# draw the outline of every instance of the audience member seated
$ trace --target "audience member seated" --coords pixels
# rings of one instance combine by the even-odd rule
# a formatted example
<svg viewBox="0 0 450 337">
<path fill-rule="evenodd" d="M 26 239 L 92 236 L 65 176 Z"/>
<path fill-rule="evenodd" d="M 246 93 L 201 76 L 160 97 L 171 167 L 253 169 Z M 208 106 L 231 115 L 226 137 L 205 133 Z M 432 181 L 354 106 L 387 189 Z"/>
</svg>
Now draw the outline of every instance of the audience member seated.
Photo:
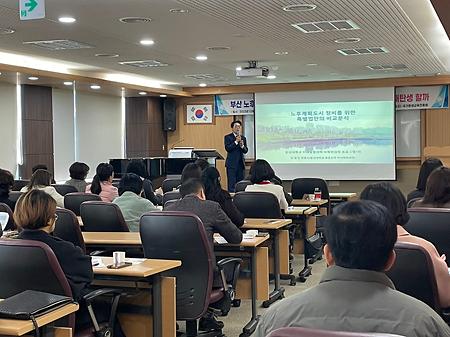
<svg viewBox="0 0 450 337">
<path fill-rule="evenodd" d="M 32 167 L 32 174 L 33 174 L 38 170 L 45 170 L 50 172 L 47 165 L 43 164 L 38 164 Z M 51 184 L 55 184 L 56 183 L 53 177 L 52 175 Z"/>
<path fill-rule="evenodd" d="M 288 205 L 284 192 L 283 187 L 275 184 L 270 181 L 275 178 L 275 174 L 272 168 L 268 162 L 262 159 L 257 159 L 252 165 L 250 171 L 250 180 L 252 184 L 247 186 L 245 190 L 247 192 L 268 192 L 274 194 L 277 198 L 280 204 L 280 208 L 283 210 L 287 209 Z"/>
<path fill-rule="evenodd" d="M 41 190 L 33 189 L 21 197 L 17 203 L 14 215 L 15 221 L 18 227 L 22 229 L 19 235 L 20 239 L 40 241 L 45 243 L 53 250 L 64 273 L 71 287 L 74 299 L 78 300 L 86 291 L 93 278 L 93 273 L 91 263 L 91 258 L 83 253 L 81 249 L 71 243 L 58 238 L 51 235 L 54 229 L 56 218 L 56 202 L 50 195 Z M 37 172 L 44 170 L 38 170 Z"/>
<path fill-rule="evenodd" d="M 444 166 L 440 159 L 434 158 L 428 158 L 422 163 L 419 174 L 416 189 L 410 192 L 407 197 L 407 202 L 413 199 L 420 198 L 424 196 L 427 180 L 429 176 L 435 169 Z"/>
<path fill-rule="evenodd" d="M 324 248 L 324 254 L 328 266 L 319 284 L 301 293 L 283 300 L 269 308 L 261 319 L 254 337 L 265 337 L 272 331 L 279 328 L 291 326 L 339 331 L 391 333 L 411 337 L 423 337 L 450 336 L 450 328 L 434 310 L 422 302 L 395 290 L 393 283 L 384 273 L 395 263 L 394 245 L 397 239 L 397 229 L 395 221 L 384 206 L 372 201 L 365 200 L 345 203 L 335 208 L 332 216 L 328 217 L 325 226 L 325 236 L 327 243 Z"/>
<path fill-rule="evenodd" d="M 107 163 L 100 163 L 96 169 L 96 174 L 93 179 L 92 183 L 86 187 L 86 193 L 91 193 L 99 195 L 103 201 L 108 202 L 112 202 L 118 195 L 118 189 L 112 185 L 112 183 L 114 176 L 114 171 L 113 166 Z"/>
<path fill-rule="evenodd" d="M 49 171 L 41 169 L 37 169 L 33 174 L 30 181 L 27 186 L 23 187 L 19 192 L 27 192 L 33 189 L 41 190 L 50 195 L 56 202 L 58 207 L 64 208 L 64 197 L 57 192 L 55 188 L 51 185 L 52 175 Z"/>
<path fill-rule="evenodd" d="M 15 202 L 9 199 L 9 194 L 12 187 L 14 183 L 14 178 L 10 171 L 0 169 L 0 203 L 3 203 L 7 205 L 12 209 L 10 210 L 14 210 L 15 206 Z"/>
<path fill-rule="evenodd" d="M 207 160 L 203 159 L 204 158 L 200 158 L 196 160 L 195 163 L 196 164 L 199 166 L 202 171 L 203 171 L 209 167 L 210 167 L 210 165 Z"/>
<path fill-rule="evenodd" d="M 427 180 L 424 197 L 413 203 L 412 207 L 437 208 L 450 208 L 450 169 L 445 167 L 439 167 L 433 171 L 430 175 Z"/>
<path fill-rule="evenodd" d="M 118 191 L 120 195 L 112 202 L 118 205 L 127 224 L 131 232 L 139 232 L 139 225 L 140 217 L 146 212 L 158 210 L 150 201 L 140 196 L 143 186 L 143 182 L 140 176 L 133 173 L 127 173 L 121 178 Z"/>
<path fill-rule="evenodd" d="M 430 255 L 434 270 L 437 283 L 440 304 L 442 308 L 450 307 L 450 277 L 447 265 L 445 261 L 445 256 L 440 256 L 434 245 L 430 242 L 422 238 L 410 234 L 403 228 L 409 220 L 409 215 L 407 211 L 407 205 L 405 197 L 397 187 L 387 182 L 369 184 L 361 193 L 360 199 L 370 200 L 378 202 L 385 206 L 390 212 L 397 224 L 397 234 L 398 232 L 397 242 L 413 243 L 422 246 Z"/>
<path fill-rule="evenodd" d="M 180 188 L 181 199 L 167 205 L 165 210 L 170 211 L 180 211 L 189 212 L 195 214 L 201 219 L 206 231 L 212 248 L 214 244 L 213 233 L 218 233 L 224 237 L 227 242 L 237 244 L 242 241 L 242 233 L 239 228 L 235 226 L 221 208 L 217 202 L 206 200 L 204 189 L 201 180 L 192 178 L 183 182 Z M 200 319 L 199 325 L 199 329 L 203 330 L 216 329 L 223 329 L 223 322 L 216 320 L 215 315 L 211 312 L 207 312 L 207 314 Z M 219 274 L 215 272 L 213 286 L 222 285 Z"/>
<path fill-rule="evenodd" d="M 76 188 L 78 192 L 85 192 L 86 190 L 87 184 L 85 180 L 88 174 L 90 169 L 88 165 L 84 163 L 80 162 L 75 162 L 70 166 L 69 171 L 70 177 L 71 179 L 66 181 L 65 184 L 66 185 L 72 186 Z"/>
<path fill-rule="evenodd" d="M 202 170 L 198 164 L 194 163 L 189 163 L 183 168 L 181 178 L 181 184 L 182 184 L 189 179 L 201 179 L 202 174 Z"/>
<path fill-rule="evenodd" d="M 206 199 L 219 203 L 222 209 L 236 226 L 241 227 L 244 223 L 244 215 L 237 209 L 232 200 L 230 193 L 226 190 L 222 189 L 220 181 L 220 174 L 218 170 L 214 167 L 208 167 L 203 171 L 202 176 L 202 182 L 204 186 L 205 195 Z"/>
<path fill-rule="evenodd" d="M 149 200 L 152 204 L 157 205 L 162 205 L 162 189 L 160 188 L 156 191 L 154 191 L 152 182 L 148 177 L 148 172 L 143 160 L 139 159 L 132 159 L 126 168 L 126 173 L 133 173 L 139 176 L 143 180 L 143 185 L 144 197 Z"/>
</svg>

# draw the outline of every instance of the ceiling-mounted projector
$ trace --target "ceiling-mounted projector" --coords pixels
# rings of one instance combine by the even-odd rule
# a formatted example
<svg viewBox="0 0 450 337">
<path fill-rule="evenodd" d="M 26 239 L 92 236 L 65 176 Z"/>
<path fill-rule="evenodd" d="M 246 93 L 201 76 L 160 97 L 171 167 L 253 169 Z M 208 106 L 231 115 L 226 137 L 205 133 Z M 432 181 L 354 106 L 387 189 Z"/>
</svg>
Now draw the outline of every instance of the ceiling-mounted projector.
<svg viewBox="0 0 450 337">
<path fill-rule="evenodd" d="M 257 67 L 257 61 L 248 61 L 249 65 L 248 67 L 236 69 L 236 76 L 239 77 L 266 77 L 269 75 L 269 71 L 268 67 Z"/>
</svg>

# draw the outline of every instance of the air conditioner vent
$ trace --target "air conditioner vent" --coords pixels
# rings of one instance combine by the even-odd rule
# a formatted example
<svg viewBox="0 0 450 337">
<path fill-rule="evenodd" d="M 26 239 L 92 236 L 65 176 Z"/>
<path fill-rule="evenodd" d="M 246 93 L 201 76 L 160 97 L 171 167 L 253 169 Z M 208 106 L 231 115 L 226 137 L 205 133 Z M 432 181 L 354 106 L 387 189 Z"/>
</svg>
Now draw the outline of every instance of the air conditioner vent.
<svg viewBox="0 0 450 337">
<path fill-rule="evenodd" d="M 377 71 L 384 71 L 388 70 L 397 71 L 402 71 L 409 68 L 404 64 L 392 64 L 390 65 L 367 65 L 366 67 L 372 70 Z"/>
<path fill-rule="evenodd" d="M 165 67 L 170 65 L 157 60 L 139 60 L 137 61 L 122 61 L 118 63 L 122 65 L 137 67 L 138 68 L 142 68 L 161 67 Z"/>
<path fill-rule="evenodd" d="M 337 51 L 341 54 L 346 56 L 355 55 L 367 55 L 378 54 L 389 53 L 388 49 L 384 47 L 372 47 L 370 48 L 366 48 L 346 49 L 338 49 Z"/>
<path fill-rule="evenodd" d="M 94 46 L 84 43 L 71 40 L 64 40 L 60 39 L 62 40 L 51 40 L 33 41 L 23 42 L 23 44 L 27 45 L 31 45 L 37 47 L 48 50 L 70 50 L 81 49 L 94 48 Z"/>
<path fill-rule="evenodd" d="M 315 33 L 329 31 L 337 31 L 352 30 L 361 29 L 353 21 L 349 20 L 335 20 L 333 21 L 329 21 L 309 22 L 292 24 L 292 26 L 305 33 Z"/>
</svg>

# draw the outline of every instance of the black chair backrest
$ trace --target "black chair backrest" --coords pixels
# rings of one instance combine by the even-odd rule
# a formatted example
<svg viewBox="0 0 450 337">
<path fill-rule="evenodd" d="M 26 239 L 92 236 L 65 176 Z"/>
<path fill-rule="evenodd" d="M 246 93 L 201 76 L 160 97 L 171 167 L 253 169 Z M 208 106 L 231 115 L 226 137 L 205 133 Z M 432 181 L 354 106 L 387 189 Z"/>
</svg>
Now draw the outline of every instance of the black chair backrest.
<svg viewBox="0 0 450 337">
<path fill-rule="evenodd" d="M 245 191 L 245 189 L 247 186 L 252 184 L 250 180 L 241 180 L 235 184 L 235 193 Z"/>
<path fill-rule="evenodd" d="M 328 186 L 325 180 L 318 178 L 297 178 L 292 181 L 291 190 L 292 195 L 293 199 L 302 199 L 305 194 L 314 194 L 315 188 L 321 189 L 322 199 L 329 199 L 329 193 Z"/>
<path fill-rule="evenodd" d="M 89 193 L 77 192 L 75 193 L 69 193 L 64 196 L 64 204 L 65 208 L 70 210 L 75 213 L 76 216 L 80 216 L 80 206 L 83 202 L 90 201 L 101 201 L 101 197 L 98 195 Z"/>
<path fill-rule="evenodd" d="M 23 193 L 19 191 L 10 191 L 8 198 L 10 200 L 14 202 L 15 203 L 17 203 L 18 199 L 25 193 Z"/>
<path fill-rule="evenodd" d="M 237 192 L 233 198 L 233 202 L 245 218 L 266 218 L 270 219 L 277 218 L 283 218 L 281 211 L 279 202 L 276 196 L 271 193 L 265 192 Z"/>
<path fill-rule="evenodd" d="M 2 203 L 0 203 L 0 212 L 3 212 L 8 213 L 9 217 L 7 225 L 5 227 L 5 231 L 18 229 L 14 221 L 12 209 L 6 204 Z"/>
<path fill-rule="evenodd" d="M 12 187 L 12 191 L 19 191 L 29 183 L 29 180 L 15 180 L 13 185 Z"/>
<path fill-rule="evenodd" d="M 120 208 L 115 204 L 107 202 L 97 201 L 88 201 L 81 204 L 80 208 L 80 212 L 83 224 L 83 231 L 90 232 L 128 232 L 129 229 L 124 219 Z"/>
<path fill-rule="evenodd" d="M 163 193 L 173 191 L 173 189 L 178 187 L 181 183 L 181 179 L 179 178 L 166 178 L 162 183 L 162 187 Z"/>
<path fill-rule="evenodd" d="M 69 193 L 74 193 L 79 191 L 74 187 L 75 186 L 60 184 L 56 184 L 52 185 L 60 195 L 64 196 Z"/>
<path fill-rule="evenodd" d="M 409 208 L 413 207 L 413 204 L 417 201 L 423 198 L 419 197 L 416 197 L 418 198 L 414 198 L 408 201 L 407 206 L 407 208 Z"/>
<path fill-rule="evenodd" d="M 46 244 L 37 241 L 21 240 L 0 240 L 0 298 L 6 298 L 27 290 L 33 290 L 72 297 L 72 291 L 63 271 L 56 257 L 53 252 Z M 68 323 L 69 327 L 74 327 L 75 315 L 70 315 Z"/>
<path fill-rule="evenodd" d="M 152 212 L 142 215 L 140 222 L 140 232 L 145 258 L 181 260 L 183 265 L 170 271 L 169 274 L 176 277 L 177 281 L 176 299 L 177 303 L 177 320 L 193 320 L 202 316 L 206 311 L 209 303 L 212 284 L 214 259 L 211 245 L 208 239 L 204 226 L 201 221 L 196 215 L 185 212 Z"/>
<path fill-rule="evenodd" d="M 396 335 L 385 333 L 377 333 L 355 332 L 340 332 L 336 331 L 320 330 L 298 327 L 287 327 L 278 329 L 270 333 L 267 337 L 403 337 L 405 336 Z"/>
<path fill-rule="evenodd" d="M 171 204 L 177 202 L 178 199 L 171 199 L 173 200 L 168 200 L 168 201 L 164 203 L 163 209 L 165 209 Z"/>
<path fill-rule="evenodd" d="M 163 200 L 162 198 L 163 205 L 167 204 L 165 203 L 171 200 L 177 200 L 181 198 L 181 195 L 179 191 L 171 191 L 163 194 Z"/>
<path fill-rule="evenodd" d="M 59 216 L 55 224 L 55 228 L 53 232 L 54 236 L 58 237 L 66 241 L 71 242 L 76 246 L 80 247 L 86 254 L 86 249 L 84 241 L 78 220 L 75 214 L 71 211 L 67 209 L 57 208 L 56 213 Z"/>
<path fill-rule="evenodd" d="M 434 270 L 431 259 L 427 251 L 422 247 L 418 245 L 410 243 L 402 243 L 398 242 L 395 244 L 396 260 L 392 268 L 386 273 L 393 282 L 397 290 L 420 300 L 428 305 L 439 313 L 441 311 L 438 298 L 437 287 Z"/>
<path fill-rule="evenodd" d="M 434 244 L 440 254 L 444 254 L 448 257 L 450 256 L 450 209 L 436 208 L 412 208 L 408 210 L 410 217 L 410 221 L 406 224 L 405 228 L 410 234 L 421 237 Z M 447 258 L 447 264 L 450 268 L 450 259 Z"/>
</svg>

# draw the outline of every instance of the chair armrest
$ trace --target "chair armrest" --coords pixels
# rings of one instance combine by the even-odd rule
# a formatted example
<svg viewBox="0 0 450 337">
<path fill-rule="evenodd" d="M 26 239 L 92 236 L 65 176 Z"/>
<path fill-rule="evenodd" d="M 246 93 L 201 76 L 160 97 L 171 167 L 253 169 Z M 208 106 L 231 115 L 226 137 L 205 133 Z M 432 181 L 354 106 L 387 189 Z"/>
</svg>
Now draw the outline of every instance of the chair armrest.
<svg viewBox="0 0 450 337">
<path fill-rule="evenodd" d="M 242 259 L 238 258 L 229 257 L 227 258 L 221 259 L 221 260 L 217 262 L 217 265 L 220 271 L 221 270 L 225 267 L 223 266 L 225 266 L 230 263 L 242 263 Z"/>
<path fill-rule="evenodd" d="M 123 294 L 123 293 L 122 289 L 112 288 L 102 288 L 93 291 L 83 296 L 83 300 L 85 300 L 87 304 L 88 303 L 92 302 L 92 300 L 93 300 L 99 296 L 111 294 L 116 296 L 119 295 L 119 296 Z"/>
<path fill-rule="evenodd" d="M 223 288 L 226 291 L 231 288 L 233 289 L 236 287 L 237 279 L 239 275 L 240 265 L 242 263 L 242 259 L 238 258 L 228 257 L 230 258 L 224 258 L 217 262 L 217 266 L 222 280 Z M 231 284 L 228 284 L 224 269 L 227 265 L 231 265 L 229 264 L 234 265 L 233 270 L 233 276 L 231 282 Z"/>
</svg>

